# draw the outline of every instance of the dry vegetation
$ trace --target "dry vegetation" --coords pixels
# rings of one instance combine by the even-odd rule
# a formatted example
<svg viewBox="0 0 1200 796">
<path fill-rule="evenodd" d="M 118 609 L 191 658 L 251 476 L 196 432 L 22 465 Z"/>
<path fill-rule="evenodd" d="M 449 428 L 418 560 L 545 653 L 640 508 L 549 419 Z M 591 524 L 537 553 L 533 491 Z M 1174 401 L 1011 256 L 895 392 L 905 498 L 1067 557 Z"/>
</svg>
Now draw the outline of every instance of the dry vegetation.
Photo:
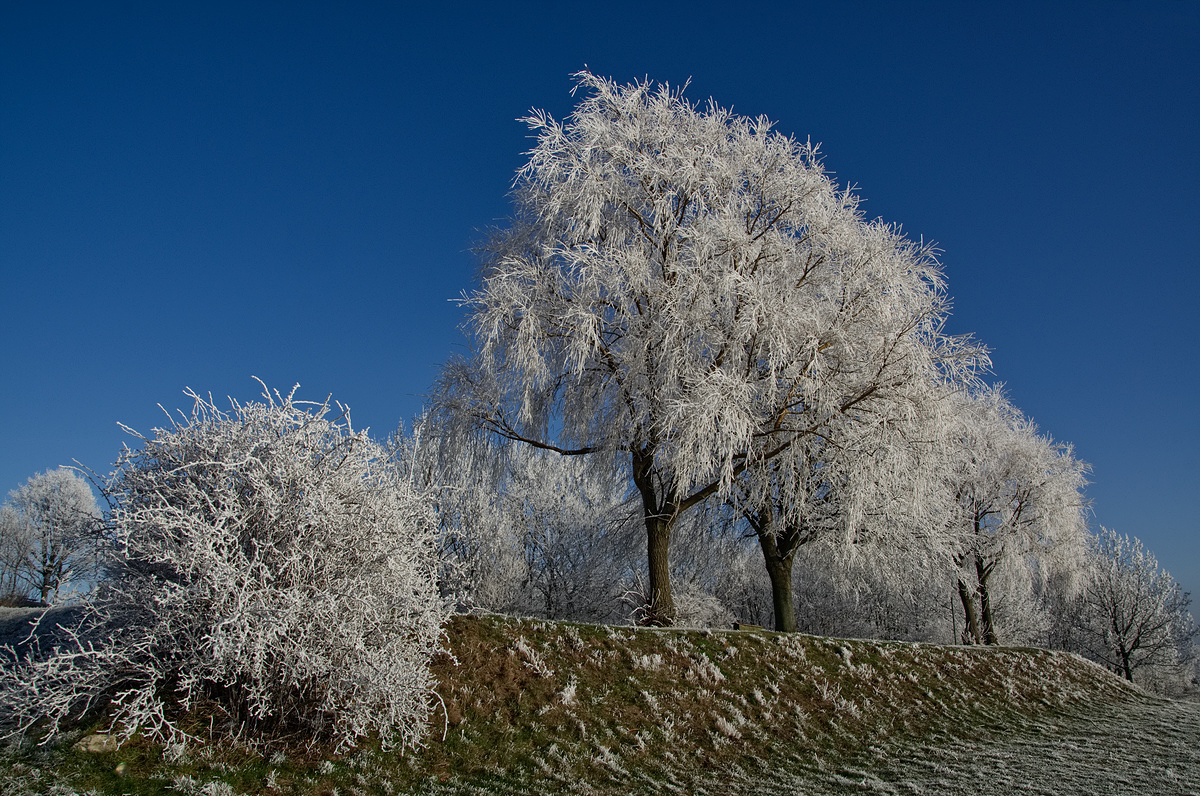
<svg viewBox="0 0 1200 796">
<path fill-rule="evenodd" d="M 845 777 L 868 783 L 870 770 L 883 770 L 929 738 L 940 744 L 1004 737 L 1011 729 L 1089 709 L 1121 713 L 1121 705 L 1147 703 L 1146 695 L 1076 656 L 1033 649 L 944 647 L 893 642 L 830 639 L 754 631 L 708 631 L 597 626 L 505 618 L 458 616 L 447 625 L 448 649 L 434 662 L 440 697 L 423 750 L 401 754 L 367 748 L 339 757 L 320 749 L 256 753 L 220 742 L 190 749 L 179 760 L 165 760 L 161 748 L 135 740 L 118 751 L 87 753 L 68 747 L 24 751 L 6 761 L 8 787 L 16 793 L 62 793 L 331 794 L 570 792 L 583 793 L 676 792 L 770 792 L 808 782 L 859 792 Z"/>
</svg>

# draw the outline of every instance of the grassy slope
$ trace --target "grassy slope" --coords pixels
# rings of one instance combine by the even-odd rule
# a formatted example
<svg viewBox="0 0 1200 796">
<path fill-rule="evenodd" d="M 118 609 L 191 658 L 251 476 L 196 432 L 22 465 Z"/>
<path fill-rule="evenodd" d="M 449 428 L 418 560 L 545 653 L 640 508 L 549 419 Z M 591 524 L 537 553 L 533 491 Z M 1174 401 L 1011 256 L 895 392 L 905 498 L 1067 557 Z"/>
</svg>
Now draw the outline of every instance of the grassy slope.
<svg viewBox="0 0 1200 796">
<path fill-rule="evenodd" d="M 781 770 L 801 779 L 870 758 L 878 759 L 927 737 L 982 737 L 1034 717 L 1082 705 L 1144 700 L 1142 693 L 1075 656 L 1032 649 L 986 649 L 835 639 L 761 632 L 632 629 L 488 617 L 455 617 L 447 628 L 450 652 L 434 663 L 444 708 L 436 705 L 426 748 L 402 755 L 367 749 L 328 762 L 319 755 L 263 757 L 217 744 L 199 748 L 174 763 L 164 762 L 160 749 L 134 741 L 115 753 L 86 754 L 63 747 L 7 760 L 0 784 L 15 792 L 47 792 L 53 782 L 81 793 L 263 793 L 528 792 L 629 793 L 758 790 Z"/>
</svg>

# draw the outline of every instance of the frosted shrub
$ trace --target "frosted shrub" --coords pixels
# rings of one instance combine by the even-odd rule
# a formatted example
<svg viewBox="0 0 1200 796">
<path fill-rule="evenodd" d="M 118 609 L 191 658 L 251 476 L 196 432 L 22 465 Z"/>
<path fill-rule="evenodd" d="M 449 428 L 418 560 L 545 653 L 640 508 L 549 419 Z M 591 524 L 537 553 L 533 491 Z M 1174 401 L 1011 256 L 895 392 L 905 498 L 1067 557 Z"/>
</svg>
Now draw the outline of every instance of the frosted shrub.
<svg viewBox="0 0 1200 796">
<path fill-rule="evenodd" d="M 703 590 L 690 583 L 682 583 L 677 589 L 675 595 L 676 616 L 674 621 L 679 625 L 689 627 L 730 627 L 735 617 L 718 597 Z"/>
<path fill-rule="evenodd" d="M 435 531 L 426 500 L 398 475 L 377 444 L 352 428 L 346 413 L 330 418 L 330 405 L 301 402 L 264 390 L 264 402 L 236 403 L 228 413 L 192 392 L 192 413 L 140 440 L 138 449 L 125 448 L 105 486 L 112 557 L 108 577 L 88 604 L 73 647 L 27 658 L 0 670 L 0 714 L 9 731 L 21 731 L 46 717 L 50 736 L 92 707 L 106 706 L 117 730 L 127 736 L 139 731 L 156 740 L 177 741 L 187 736 L 181 721 L 185 711 L 199 706 L 225 717 L 227 726 L 257 739 L 285 737 L 334 741 L 341 750 L 371 732 L 386 746 L 419 744 L 433 681 L 427 665 L 438 644 L 445 611 L 436 587 Z"/>
</svg>

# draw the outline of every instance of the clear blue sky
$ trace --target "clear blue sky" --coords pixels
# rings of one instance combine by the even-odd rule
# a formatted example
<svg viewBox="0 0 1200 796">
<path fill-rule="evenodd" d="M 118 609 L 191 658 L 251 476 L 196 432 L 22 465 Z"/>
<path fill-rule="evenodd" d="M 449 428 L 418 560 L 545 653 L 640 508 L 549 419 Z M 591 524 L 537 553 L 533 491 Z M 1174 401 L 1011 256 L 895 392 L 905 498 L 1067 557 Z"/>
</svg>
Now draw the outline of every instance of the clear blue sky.
<svg viewBox="0 0 1200 796">
<path fill-rule="evenodd" d="M 8 3 L 0 13 L 0 335 L 6 360 L 0 378 L 0 496 L 36 472 L 76 460 L 105 473 L 125 439 L 116 422 L 146 431 L 163 422 L 158 406 L 187 407 L 183 387 L 246 400 L 258 395 L 252 376 L 316 400 L 330 393 L 352 407 L 355 422 L 383 436 L 418 411 L 441 362 L 463 342 L 455 297 L 473 283 L 472 241 L 507 213 L 506 191 L 530 143 L 516 118 L 534 106 L 569 113 L 570 73 L 584 66 L 618 79 L 692 80 L 689 96 L 777 119 L 780 130 L 821 143 L 827 167 L 864 196 L 866 211 L 940 243 L 955 305 L 952 331 L 975 333 L 994 350 L 995 372 L 1021 408 L 1093 465 L 1094 522 L 1142 537 L 1190 591 L 1200 592 L 1200 425 L 1196 303 L 1200 287 L 1200 4 L 1194 0 L 1077 3 L 455 3 L 445 11 L 394 3 Z"/>
</svg>

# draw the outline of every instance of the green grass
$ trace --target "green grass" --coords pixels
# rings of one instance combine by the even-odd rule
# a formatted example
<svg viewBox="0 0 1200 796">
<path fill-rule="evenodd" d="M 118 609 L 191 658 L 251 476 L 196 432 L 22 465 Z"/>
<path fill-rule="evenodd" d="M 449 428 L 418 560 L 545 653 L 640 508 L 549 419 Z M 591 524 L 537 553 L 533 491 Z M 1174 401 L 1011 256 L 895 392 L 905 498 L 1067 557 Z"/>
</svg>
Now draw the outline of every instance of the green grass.
<svg viewBox="0 0 1200 796">
<path fill-rule="evenodd" d="M 5 793 L 187 794 L 389 794 L 414 792 L 547 793 L 700 792 L 720 781 L 723 788 L 770 780 L 773 771 L 829 773 L 851 761 L 927 737 L 998 733 L 1027 719 L 1088 704 L 1143 698 L 1140 693 L 1095 666 L 1070 655 L 1030 649 L 953 647 L 825 638 L 754 631 L 707 631 L 596 626 L 487 616 L 453 618 L 446 627 L 448 652 L 433 662 L 439 685 L 424 748 L 384 753 L 370 745 L 336 758 L 321 749 L 256 752 L 226 740 L 191 745 L 179 759 L 169 759 L 162 748 L 135 738 L 116 752 L 88 753 L 73 749 L 70 742 L 9 752 L 0 771 Z"/>
</svg>

